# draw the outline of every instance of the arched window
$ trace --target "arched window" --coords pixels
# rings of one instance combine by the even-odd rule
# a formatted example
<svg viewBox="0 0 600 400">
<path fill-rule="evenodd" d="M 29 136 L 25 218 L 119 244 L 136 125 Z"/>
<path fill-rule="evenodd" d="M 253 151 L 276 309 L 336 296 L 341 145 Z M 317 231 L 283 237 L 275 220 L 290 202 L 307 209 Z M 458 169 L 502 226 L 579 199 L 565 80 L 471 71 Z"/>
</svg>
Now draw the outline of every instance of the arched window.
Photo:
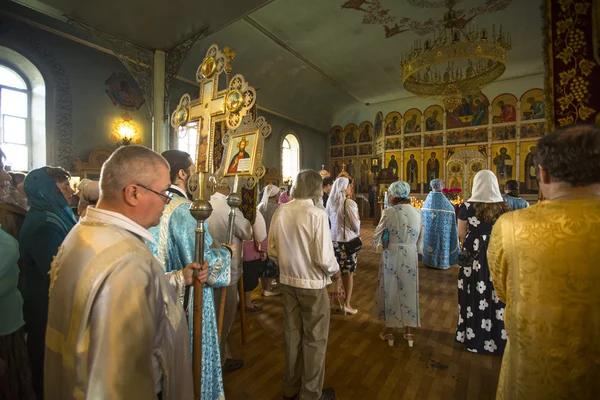
<svg viewBox="0 0 600 400">
<path fill-rule="evenodd" d="M 295 135 L 291 134 L 285 135 L 282 145 L 282 175 L 284 182 L 288 178 L 295 180 L 300 169 L 300 149 L 298 140 Z"/>
<path fill-rule="evenodd" d="M 0 145 L 7 157 L 6 164 L 13 170 L 23 171 L 31 169 L 31 143 L 32 143 L 29 126 L 30 109 L 29 109 L 31 93 L 27 84 L 20 74 L 4 65 L 0 65 Z"/>
</svg>

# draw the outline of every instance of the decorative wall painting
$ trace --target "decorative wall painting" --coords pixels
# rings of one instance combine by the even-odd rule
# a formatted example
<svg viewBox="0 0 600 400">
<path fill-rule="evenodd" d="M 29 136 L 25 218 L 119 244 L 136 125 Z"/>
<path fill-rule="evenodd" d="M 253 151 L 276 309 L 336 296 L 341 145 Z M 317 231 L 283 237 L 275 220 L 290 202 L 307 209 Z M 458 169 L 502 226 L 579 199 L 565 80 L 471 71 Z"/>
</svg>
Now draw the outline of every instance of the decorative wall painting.
<svg viewBox="0 0 600 400">
<path fill-rule="evenodd" d="M 370 170 L 369 159 L 365 158 L 360 159 L 359 172 L 359 179 L 362 189 L 366 189 L 368 185 L 372 183 L 372 178 L 370 178 L 371 175 Z"/>
<path fill-rule="evenodd" d="M 522 124 L 520 128 L 520 137 L 522 140 L 524 139 L 541 137 L 545 134 L 546 128 L 545 122 L 536 122 L 538 123 L 526 124 Z"/>
<path fill-rule="evenodd" d="M 506 93 L 498 96 L 493 100 L 492 105 L 492 124 L 514 122 L 517 120 L 517 98 L 512 94 Z"/>
<path fill-rule="evenodd" d="M 254 132 L 249 132 L 232 135 L 228 145 L 226 159 L 228 163 L 225 171 L 224 176 L 247 175 L 251 175 L 254 170 L 256 148 L 258 143 L 257 136 L 260 131 L 252 131 Z"/>
<path fill-rule="evenodd" d="M 425 147 L 434 146 L 441 146 L 443 145 L 444 135 L 443 133 L 434 133 L 430 134 L 425 134 L 424 137 L 424 145 Z"/>
<path fill-rule="evenodd" d="M 478 128 L 480 129 L 455 131 L 447 133 L 447 145 L 452 145 L 459 144 L 484 142 L 488 142 L 488 132 L 487 128 Z"/>
<path fill-rule="evenodd" d="M 408 110 L 404 115 L 404 134 L 409 134 L 421 132 L 421 120 L 422 115 L 421 111 L 415 108 Z"/>
<path fill-rule="evenodd" d="M 497 141 L 514 140 L 516 137 L 516 125 L 507 125 L 509 126 L 492 127 L 492 140 Z"/>
<path fill-rule="evenodd" d="M 344 149 L 344 156 L 356 156 L 357 154 L 357 147 L 355 146 L 345 146 Z"/>
<path fill-rule="evenodd" d="M 336 125 L 337 126 L 332 127 L 330 131 L 330 146 L 336 146 L 341 145 L 343 144 L 342 133 L 342 129 L 340 126 Z"/>
<path fill-rule="evenodd" d="M 390 112 L 386 117 L 384 123 L 385 129 L 384 127 L 385 136 L 389 136 L 400 135 L 401 131 L 402 117 L 400 113 L 396 112 Z"/>
<path fill-rule="evenodd" d="M 341 147 L 334 147 L 330 148 L 330 154 L 331 158 L 342 157 L 343 155 L 343 148 Z"/>
<path fill-rule="evenodd" d="M 521 142 L 520 145 L 521 151 L 520 158 L 521 162 L 520 175 L 520 189 L 521 193 L 537 193 L 539 189 L 537 178 L 537 172 L 534 157 L 534 153 L 536 149 L 537 141 L 532 141 L 530 142 Z"/>
<path fill-rule="evenodd" d="M 373 148 L 372 144 L 360 144 L 358 148 L 359 155 L 371 155 L 373 152 Z"/>
<path fill-rule="evenodd" d="M 492 145 L 491 153 L 492 161 L 492 171 L 495 173 L 501 187 L 509 180 L 516 178 L 516 143 L 505 143 L 503 144 Z"/>
<path fill-rule="evenodd" d="M 143 93 L 135 80 L 129 73 L 124 73 L 122 72 L 117 74 L 113 72 L 105 83 L 109 87 L 105 91 L 114 105 L 127 110 L 139 110 L 145 101 Z"/>
<path fill-rule="evenodd" d="M 400 177 L 401 176 L 401 172 L 399 166 L 400 166 L 401 158 L 401 152 L 386 152 L 385 155 L 385 168 L 387 168 L 391 169 L 393 174 L 396 176 Z"/>
<path fill-rule="evenodd" d="M 343 133 L 344 144 L 346 145 L 349 144 L 353 144 L 357 143 L 358 131 L 357 133 L 358 127 L 354 124 L 352 123 L 345 126 Z"/>
<path fill-rule="evenodd" d="M 395 138 L 389 138 L 385 140 L 385 149 L 388 150 L 392 150 L 401 149 L 402 143 L 400 136 Z"/>
<path fill-rule="evenodd" d="M 405 149 L 412 148 L 420 148 L 421 146 L 421 135 L 415 135 L 411 136 L 405 136 L 403 140 L 404 140 L 404 147 Z"/>
<path fill-rule="evenodd" d="M 419 191 L 420 175 L 420 165 L 421 151 L 409 152 L 405 152 L 405 162 L 404 179 L 410 186 L 412 192 Z"/>
<path fill-rule="evenodd" d="M 470 126 L 479 126 L 488 124 L 488 113 L 489 101 L 483 93 L 480 92 L 473 95 L 468 95 L 462 98 L 462 104 L 452 112 L 447 113 L 447 129 L 451 129 Z"/>
<path fill-rule="evenodd" d="M 443 124 L 442 120 L 443 116 L 443 110 L 441 106 L 437 105 L 434 105 L 427 108 L 424 113 L 425 123 L 425 130 L 429 132 L 434 131 L 443 130 Z"/>
<path fill-rule="evenodd" d="M 545 118 L 545 111 L 544 94 L 542 89 L 531 89 L 523 94 L 520 100 L 521 112 L 523 121 L 530 120 L 534 120 L 541 119 Z"/>
<path fill-rule="evenodd" d="M 368 143 L 373 141 L 373 125 L 370 121 L 365 121 L 359 125 L 359 143 Z"/>
</svg>

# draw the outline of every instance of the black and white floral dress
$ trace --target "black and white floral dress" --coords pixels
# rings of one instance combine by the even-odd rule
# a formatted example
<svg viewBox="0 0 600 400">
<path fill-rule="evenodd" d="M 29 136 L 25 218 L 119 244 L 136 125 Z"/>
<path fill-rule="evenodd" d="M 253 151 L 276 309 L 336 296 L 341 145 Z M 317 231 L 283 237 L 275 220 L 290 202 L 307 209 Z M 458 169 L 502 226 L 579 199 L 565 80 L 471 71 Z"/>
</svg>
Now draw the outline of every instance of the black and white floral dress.
<svg viewBox="0 0 600 400">
<path fill-rule="evenodd" d="M 487 251 L 493 225 L 479 220 L 475 215 L 475 205 L 468 202 L 460 206 L 458 214 L 459 220 L 468 221 L 468 233 L 464 241 L 463 250 L 479 253 L 470 266 L 460 266 L 458 278 L 458 305 L 459 317 L 455 341 L 465 344 L 467 350 L 476 353 L 492 354 L 499 355 L 503 354 L 507 339 L 507 335 L 504 325 L 504 315 L 505 306 L 496 295 L 492 282 L 487 259 Z"/>
</svg>

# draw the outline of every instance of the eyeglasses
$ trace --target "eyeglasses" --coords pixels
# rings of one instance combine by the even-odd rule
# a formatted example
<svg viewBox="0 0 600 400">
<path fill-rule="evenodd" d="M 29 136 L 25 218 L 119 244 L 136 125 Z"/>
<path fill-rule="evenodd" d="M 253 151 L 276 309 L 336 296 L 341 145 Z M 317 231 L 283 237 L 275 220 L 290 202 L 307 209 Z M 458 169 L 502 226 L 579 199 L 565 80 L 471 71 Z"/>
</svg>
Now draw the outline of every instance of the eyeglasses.
<svg viewBox="0 0 600 400">
<path fill-rule="evenodd" d="M 140 184 L 134 184 L 134 185 L 145 189 L 161 197 L 165 203 L 165 204 L 169 204 L 172 199 L 172 194 L 170 193 L 165 194 L 163 193 L 158 192 L 144 185 Z"/>
</svg>

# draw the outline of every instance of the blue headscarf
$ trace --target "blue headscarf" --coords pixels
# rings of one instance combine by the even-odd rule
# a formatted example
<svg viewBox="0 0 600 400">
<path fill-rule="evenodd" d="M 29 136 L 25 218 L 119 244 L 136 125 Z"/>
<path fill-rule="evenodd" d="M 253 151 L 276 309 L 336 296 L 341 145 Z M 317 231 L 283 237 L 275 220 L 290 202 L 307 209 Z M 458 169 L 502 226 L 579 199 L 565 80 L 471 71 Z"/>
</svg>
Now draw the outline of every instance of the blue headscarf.
<svg viewBox="0 0 600 400">
<path fill-rule="evenodd" d="M 46 213 L 48 220 L 58 225 L 67 232 L 76 225 L 77 219 L 64 196 L 52 178 L 49 176 L 44 167 L 30 171 L 24 180 L 24 190 L 28 198 L 28 203 L 31 208 Z"/>
<path fill-rule="evenodd" d="M 410 186 L 407 182 L 403 181 L 396 181 L 391 184 L 387 192 L 395 197 L 401 198 L 405 198 L 403 199 L 409 198 L 410 190 Z"/>
</svg>

